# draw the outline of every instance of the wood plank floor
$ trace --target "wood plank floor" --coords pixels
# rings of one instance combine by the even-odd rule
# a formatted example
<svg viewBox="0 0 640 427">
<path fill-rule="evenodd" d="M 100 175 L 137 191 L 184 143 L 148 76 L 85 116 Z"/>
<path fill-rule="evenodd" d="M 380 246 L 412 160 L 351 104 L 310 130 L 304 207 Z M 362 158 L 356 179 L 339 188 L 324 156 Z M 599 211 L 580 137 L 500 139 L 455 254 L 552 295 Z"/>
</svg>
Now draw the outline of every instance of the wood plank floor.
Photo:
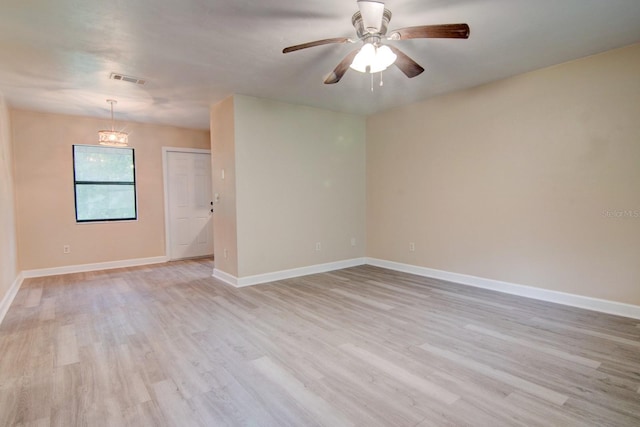
<svg viewBox="0 0 640 427">
<path fill-rule="evenodd" d="M 0 328 L 0 426 L 241 426 L 585 426 L 640 426 L 640 322 L 365 266 L 235 290 L 211 277 L 212 260 L 193 260 L 152 266 L 26 280 Z"/>
</svg>

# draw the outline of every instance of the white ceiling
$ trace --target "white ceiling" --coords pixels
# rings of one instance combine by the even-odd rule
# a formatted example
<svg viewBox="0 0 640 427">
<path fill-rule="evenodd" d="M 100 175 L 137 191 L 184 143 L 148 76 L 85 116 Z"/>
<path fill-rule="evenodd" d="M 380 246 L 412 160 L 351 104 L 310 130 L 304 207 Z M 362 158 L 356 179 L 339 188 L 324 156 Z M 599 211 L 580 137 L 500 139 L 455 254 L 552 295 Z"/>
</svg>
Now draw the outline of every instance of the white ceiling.
<svg viewBox="0 0 640 427">
<path fill-rule="evenodd" d="M 324 38 L 355 36 L 350 17 L 357 9 L 356 0 L 301 1 L 297 0 L 101 0 L 2 0 L 0 7 L 0 89 L 11 107 L 108 118 L 107 98 L 117 98 L 116 119 L 168 124 L 203 129 L 209 128 L 209 106 L 234 93 L 257 96 L 345 112 L 368 114 L 460 89 L 635 43 L 640 41 L 640 0 L 388 0 L 385 5 L 393 14 L 389 29 L 418 25 L 467 22 L 472 32 L 468 40 L 421 39 L 392 42 L 426 69 L 422 75 L 409 80 L 395 67 L 383 73 L 384 85 L 371 92 L 369 76 L 350 70 L 337 85 L 323 85 L 323 79 L 356 45 L 324 45 L 283 55 L 283 47 Z M 143 87 L 107 79 L 114 72 L 145 78 L 149 82 Z"/>
</svg>

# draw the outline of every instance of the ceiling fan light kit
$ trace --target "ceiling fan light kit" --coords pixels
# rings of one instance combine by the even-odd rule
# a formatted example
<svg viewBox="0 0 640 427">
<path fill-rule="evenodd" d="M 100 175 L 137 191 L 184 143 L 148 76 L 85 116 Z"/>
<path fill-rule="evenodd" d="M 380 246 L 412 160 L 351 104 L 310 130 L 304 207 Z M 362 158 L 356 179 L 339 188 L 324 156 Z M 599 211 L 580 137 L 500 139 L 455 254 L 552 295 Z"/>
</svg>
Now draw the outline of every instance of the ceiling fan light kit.
<svg viewBox="0 0 640 427">
<path fill-rule="evenodd" d="M 359 11 L 352 16 L 352 22 L 359 40 L 363 42 L 363 46 L 349 53 L 328 76 L 325 80 L 324 84 L 334 84 L 339 82 L 349 68 L 364 73 L 374 73 L 381 72 L 395 64 L 407 77 L 412 78 L 422 73 L 424 69 L 412 59 L 394 46 L 382 44 L 382 40 L 397 41 L 416 38 L 440 38 L 467 39 L 470 33 L 469 26 L 465 24 L 427 25 L 403 28 L 392 31 L 387 37 L 387 29 L 392 15 L 390 11 L 384 8 L 384 3 L 379 1 L 363 0 L 357 0 Z M 330 38 L 292 46 L 283 49 L 284 54 L 312 47 L 330 44 L 336 44 L 353 43 L 354 41 L 347 38 Z"/>
<path fill-rule="evenodd" d="M 370 43 L 364 45 L 356 55 L 351 64 L 350 68 L 363 73 L 367 72 L 372 73 L 380 72 L 385 70 L 394 63 L 397 58 L 397 55 L 393 53 L 389 47 L 383 45 L 378 47 Z"/>
</svg>

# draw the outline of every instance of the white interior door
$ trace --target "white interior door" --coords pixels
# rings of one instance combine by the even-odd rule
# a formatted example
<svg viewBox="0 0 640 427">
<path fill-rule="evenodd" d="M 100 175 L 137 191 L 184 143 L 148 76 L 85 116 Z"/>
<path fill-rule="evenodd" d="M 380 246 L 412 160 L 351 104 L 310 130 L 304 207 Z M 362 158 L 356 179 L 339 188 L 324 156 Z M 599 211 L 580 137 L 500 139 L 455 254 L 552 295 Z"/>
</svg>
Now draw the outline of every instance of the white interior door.
<svg viewBox="0 0 640 427">
<path fill-rule="evenodd" d="M 208 256 L 213 255 L 212 198 L 211 183 L 211 163 L 210 154 L 206 153 L 168 151 L 166 155 L 168 200 L 168 232 L 170 259 L 176 259 Z"/>
</svg>

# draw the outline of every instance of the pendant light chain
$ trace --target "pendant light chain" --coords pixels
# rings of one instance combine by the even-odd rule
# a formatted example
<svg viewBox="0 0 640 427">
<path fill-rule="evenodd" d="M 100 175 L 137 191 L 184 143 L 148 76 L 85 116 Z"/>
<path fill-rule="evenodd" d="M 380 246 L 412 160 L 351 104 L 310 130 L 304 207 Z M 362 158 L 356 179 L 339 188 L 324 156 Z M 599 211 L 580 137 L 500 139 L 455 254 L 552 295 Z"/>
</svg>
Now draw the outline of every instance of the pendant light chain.
<svg viewBox="0 0 640 427">
<path fill-rule="evenodd" d="M 109 104 L 110 102 L 111 112 L 111 130 L 114 131 L 115 129 L 114 117 L 113 104 L 118 101 L 112 100 L 108 100 Z"/>
</svg>

